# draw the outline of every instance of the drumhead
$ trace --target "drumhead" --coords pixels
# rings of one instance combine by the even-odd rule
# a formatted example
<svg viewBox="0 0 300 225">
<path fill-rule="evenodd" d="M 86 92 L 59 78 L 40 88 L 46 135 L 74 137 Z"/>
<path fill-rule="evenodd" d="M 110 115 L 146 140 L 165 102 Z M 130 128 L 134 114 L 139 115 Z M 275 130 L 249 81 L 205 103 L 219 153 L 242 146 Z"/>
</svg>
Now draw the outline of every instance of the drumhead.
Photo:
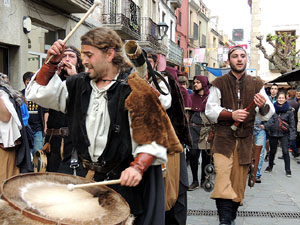
<svg viewBox="0 0 300 225">
<path fill-rule="evenodd" d="M 2 192 L 2 198 L 8 202 L 12 207 L 18 210 L 23 214 L 31 219 L 52 224 L 89 224 L 93 225 L 98 224 L 121 224 L 126 221 L 130 214 L 130 209 L 126 201 L 116 192 L 112 189 L 106 186 L 99 186 L 82 188 L 71 191 L 67 189 L 67 184 L 78 184 L 89 183 L 92 181 L 79 177 L 65 174 L 53 173 L 29 173 L 27 174 L 21 174 L 10 178 L 3 183 L 1 188 Z"/>
</svg>

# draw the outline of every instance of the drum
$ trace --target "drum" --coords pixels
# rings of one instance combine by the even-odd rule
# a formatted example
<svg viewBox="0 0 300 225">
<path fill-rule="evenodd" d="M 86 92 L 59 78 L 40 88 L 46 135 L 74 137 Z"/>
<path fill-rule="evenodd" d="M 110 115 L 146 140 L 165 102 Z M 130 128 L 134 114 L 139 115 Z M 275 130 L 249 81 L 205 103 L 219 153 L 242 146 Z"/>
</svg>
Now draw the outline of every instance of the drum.
<svg viewBox="0 0 300 225">
<path fill-rule="evenodd" d="M 53 173 L 30 173 L 26 174 L 21 174 L 10 178 L 1 185 L 2 197 L 9 205 L 31 220 L 44 224 L 82 224 L 86 225 L 105 224 L 116 224 L 121 225 L 126 224 L 130 214 L 130 209 L 126 201 L 116 192 L 106 186 L 99 186 L 80 188 L 70 191 L 67 188 L 67 184 L 77 184 L 90 183 L 91 181 L 84 178 L 65 174 Z"/>
</svg>

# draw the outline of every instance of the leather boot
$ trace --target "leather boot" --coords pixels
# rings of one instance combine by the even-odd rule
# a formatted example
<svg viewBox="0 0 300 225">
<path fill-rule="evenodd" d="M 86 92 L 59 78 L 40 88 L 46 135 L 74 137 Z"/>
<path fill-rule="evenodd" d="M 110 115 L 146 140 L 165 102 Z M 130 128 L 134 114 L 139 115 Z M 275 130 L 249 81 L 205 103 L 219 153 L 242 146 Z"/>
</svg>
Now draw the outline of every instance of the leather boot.
<svg viewBox="0 0 300 225">
<path fill-rule="evenodd" d="M 232 200 L 228 199 L 216 199 L 216 204 L 219 216 L 220 225 L 231 225 L 232 221 L 233 204 Z"/>
</svg>

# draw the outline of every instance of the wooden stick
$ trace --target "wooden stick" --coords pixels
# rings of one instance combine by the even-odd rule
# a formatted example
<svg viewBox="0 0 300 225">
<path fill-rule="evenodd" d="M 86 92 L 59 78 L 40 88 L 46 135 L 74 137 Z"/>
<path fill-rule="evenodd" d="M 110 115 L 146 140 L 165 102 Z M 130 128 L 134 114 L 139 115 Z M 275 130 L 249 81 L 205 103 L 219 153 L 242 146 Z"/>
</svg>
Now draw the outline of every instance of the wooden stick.
<svg viewBox="0 0 300 225">
<path fill-rule="evenodd" d="M 102 185 L 106 185 L 117 184 L 121 183 L 121 180 L 119 179 L 115 180 L 111 180 L 99 182 L 90 183 L 82 184 L 78 184 L 76 185 L 72 184 L 68 184 L 67 186 L 68 190 L 72 191 L 73 190 L 76 188 L 90 187 Z"/>
<path fill-rule="evenodd" d="M 65 38 L 63 41 L 63 44 L 65 44 L 74 33 L 79 27 L 93 11 L 97 5 L 98 6 L 100 3 L 101 2 L 96 0 L 92 6 L 81 19 L 76 25 Z M 51 55 L 45 63 L 48 64 L 51 59 L 52 59 L 53 55 Z"/>
</svg>

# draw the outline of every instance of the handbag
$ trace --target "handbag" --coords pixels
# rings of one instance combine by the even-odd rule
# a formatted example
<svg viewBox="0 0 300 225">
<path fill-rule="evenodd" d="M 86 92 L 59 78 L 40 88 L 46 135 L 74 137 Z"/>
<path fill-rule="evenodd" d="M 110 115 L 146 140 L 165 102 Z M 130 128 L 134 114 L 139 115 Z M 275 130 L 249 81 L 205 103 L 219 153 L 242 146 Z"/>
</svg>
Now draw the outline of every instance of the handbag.
<svg viewBox="0 0 300 225">
<path fill-rule="evenodd" d="M 282 118 L 278 117 L 279 127 L 280 130 L 284 132 L 290 131 L 289 130 L 289 124 L 286 122 L 280 119 Z"/>
</svg>

